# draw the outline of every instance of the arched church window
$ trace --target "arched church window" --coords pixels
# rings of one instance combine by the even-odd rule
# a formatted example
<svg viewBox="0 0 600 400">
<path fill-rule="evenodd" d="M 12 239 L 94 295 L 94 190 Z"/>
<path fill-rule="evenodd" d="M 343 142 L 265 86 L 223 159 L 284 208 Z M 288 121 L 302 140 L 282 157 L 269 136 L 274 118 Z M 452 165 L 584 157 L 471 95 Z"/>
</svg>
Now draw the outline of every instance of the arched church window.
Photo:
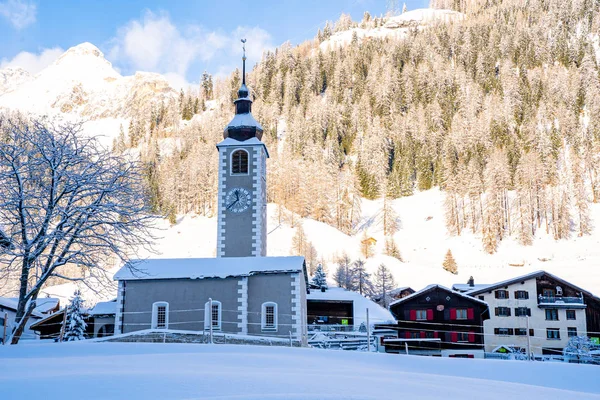
<svg viewBox="0 0 600 400">
<path fill-rule="evenodd" d="M 231 158 L 231 174 L 248 174 L 248 152 L 244 150 L 240 149 L 233 152 Z"/>
</svg>

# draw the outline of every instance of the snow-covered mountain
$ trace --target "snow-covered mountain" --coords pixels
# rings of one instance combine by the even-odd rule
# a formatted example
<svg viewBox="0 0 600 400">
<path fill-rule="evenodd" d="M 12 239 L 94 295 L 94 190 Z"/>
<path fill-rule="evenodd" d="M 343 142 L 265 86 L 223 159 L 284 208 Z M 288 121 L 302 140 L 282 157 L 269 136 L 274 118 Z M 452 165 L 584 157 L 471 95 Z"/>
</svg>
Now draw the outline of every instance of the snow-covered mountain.
<svg viewBox="0 0 600 400">
<path fill-rule="evenodd" d="M 24 111 L 39 115 L 59 115 L 97 121 L 106 135 L 113 136 L 118 133 L 118 124 L 110 124 L 110 129 L 104 129 L 107 121 L 117 121 L 129 118 L 155 103 L 174 98 L 178 94 L 161 74 L 138 72 L 132 76 L 123 76 L 117 72 L 99 49 L 91 43 L 83 43 L 69 49 L 54 62 L 36 75 L 31 76 L 21 68 L 9 68 L 0 70 L 0 108 Z"/>
</svg>

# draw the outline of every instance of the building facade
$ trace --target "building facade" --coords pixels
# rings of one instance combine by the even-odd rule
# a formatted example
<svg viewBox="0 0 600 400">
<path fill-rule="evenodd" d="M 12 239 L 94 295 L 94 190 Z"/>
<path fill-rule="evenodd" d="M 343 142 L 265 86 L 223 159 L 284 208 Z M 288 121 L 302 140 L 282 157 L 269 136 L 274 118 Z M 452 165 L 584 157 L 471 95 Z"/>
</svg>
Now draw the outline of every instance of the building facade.
<svg viewBox="0 0 600 400">
<path fill-rule="evenodd" d="M 596 302 L 591 294 L 585 295 L 583 290 L 555 276 L 542 271 L 468 291 L 466 294 L 489 303 L 491 318 L 484 322 L 485 344 L 486 352 L 492 352 L 501 347 L 511 347 L 522 353 L 531 354 L 535 356 L 550 355 L 560 356 L 571 336 L 588 335 L 587 319 L 594 320 L 597 316 L 598 310 L 594 307 L 589 307 L 588 302 Z"/>
<path fill-rule="evenodd" d="M 307 277 L 303 257 L 267 257 L 266 172 L 267 148 L 261 141 L 263 129 L 251 114 L 252 99 L 245 83 L 245 55 L 243 79 L 235 105 L 235 116 L 225 129 L 223 141 L 217 144 L 219 166 L 217 245 L 216 258 L 162 259 L 135 260 L 125 265 L 114 277 L 119 281 L 114 334 L 133 332 L 148 329 L 161 329 L 199 331 L 211 330 L 226 333 L 294 338 L 302 343 L 306 343 L 306 311 Z"/>
<path fill-rule="evenodd" d="M 395 325 L 382 324 L 376 326 L 376 331 L 397 331 L 397 337 L 382 338 L 382 344 L 386 352 L 406 353 L 420 355 L 442 356 L 472 358 L 484 358 L 484 335 L 483 322 L 490 318 L 488 306 L 484 301 L 456 292 L 439 285 L 430 285 L 424 289 L 396 301 L 390 304 L 390 310 L 397 320 Z"/>
</svg>

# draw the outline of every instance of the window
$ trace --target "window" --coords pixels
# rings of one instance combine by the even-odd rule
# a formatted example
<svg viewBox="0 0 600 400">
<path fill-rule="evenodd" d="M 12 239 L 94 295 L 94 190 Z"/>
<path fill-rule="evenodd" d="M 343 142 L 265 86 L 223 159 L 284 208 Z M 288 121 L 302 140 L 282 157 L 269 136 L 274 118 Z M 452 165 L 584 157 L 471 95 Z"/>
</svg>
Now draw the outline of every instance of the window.
<svg viewBox="0 0 600 400">
<path fill-rule="evenodd" d="M 456 319 L 459 320 L 466 320 L 467 318 L 467 309 L 456 309 Z"/>
<path fill-rule="evenodd" d="M 478 295 L 478 299 L 484 301 L 484 296 L 480 295 L 479 297 Z"/>
<path fill-rule="evenodd" d="M 411 332 L 410 337 L 413 339 L 417 339 L 421 337 L 421 336 L 420 332 Z"/>
<path fill-rule="evenodd" d="M 469 341 L 468 332 L 457 332 L 457 342 L 467 342 Z"/>
<path fill-rule="evenodd" d="M 248 174 L 248 152 L 244 150 L 240 149 L 233 152 L 231 156 L 231 174 Z"/>
<path fill-rule="evenodd" d="M 552 289 L 546 288 L 545 290 L 544 288 L 542 292 L 544 297 L 554 297 L 554 289 Z"/>
<path fill-rule="evenodd" d="M 547 330 L 547 339 L 552 340 L 556 340 L 560 339 L 560 333 L 559 329 L 549 328 Z"/>
<path fill-rule="evenodd" d="M 566 319 L 569 320 L 576 320 L 576 314 L 575 310 L 566 310 Z"/>
<path fill-rule="evenodd" d="M 151 329 L 168 329 L 168 312 L 169 304 L 166 302 L 154 302 L 152 308 L 152 316 Z"/>
<path fill-rule="evenodd" d="M 558 318 L 558 310 L 556 309 L 546 309 L 545 312 L 546 320 L 556 321 L 560 320 Z"/>
<path fill-rule="evenodd" d="M 526 307 L 518 307 L 516 308 L 515 309 L 515 316 L 531 316 L 531 312 L 530 308 Z"/>
<path fill-rule="evenodd" d="M 277 304 L 273 302 L 267 302 L 262 304 L 261 330 L 266 331 L 277 331 L 278 318 L 277 311 Z"/>
<path fill-rule="evenodd" d="M 534 330 L 535 329 L 531 328 L 529 330 L 529 336 L 531 336 L 531 337 L 535 336 L 534 334 Z"/>
<path fill-rule="evenodd" d="M 516 329 L 515 330 L 515 335 L 518 336 L 527 336 L 527 329 L 525 328 L 518 328 Z"/>
<path fill-rule="evenodd" d="M 416 320 L 427 320 L 427 310 L 416 310 Z"/>
<path fill-rule="evenodd" d="M 575 327 L 568 327 L 567 329 L 568 337 L 570 338 L 576 336 L 577 336 L 577 328 Z"/>
<path fill-rule="evenodd" d="M 522 290 L 518 290 L 516 291 L 515 292 L 515 299 L 529 299 L 529 295 L 527 291 Z"/>
<path fill-rule="evenodd" d="M 212 330 L 221 330 L 221 313 L 222 309 L 221 306 L 221 302 L 212 300 L 212 311 L 210 308 L 210 301 L 205 303 L 205 329 L 210 329 L 210 324 L 212 321 Z"/>
<path fill-rule="evenodd" d="M 511 328 L 495 328 L 495 332 L 493 332 L 497 335 L 501 335 L 504 336 L 513 335 L 513 329 Z"/>
<path fill-rule="evenodd" d="M 508 307 L 496 307 L 495 310 L 495 314 L 496 316 L 507 317 L 511 316 L 511 309 Z"/>
<path fill-rule="evenodd" d="M 508 290 L 496 290 L 495 293 L 495 298 L 500 299 L 507 299 L 509 298 L 509 294 Z"/>
</svg>

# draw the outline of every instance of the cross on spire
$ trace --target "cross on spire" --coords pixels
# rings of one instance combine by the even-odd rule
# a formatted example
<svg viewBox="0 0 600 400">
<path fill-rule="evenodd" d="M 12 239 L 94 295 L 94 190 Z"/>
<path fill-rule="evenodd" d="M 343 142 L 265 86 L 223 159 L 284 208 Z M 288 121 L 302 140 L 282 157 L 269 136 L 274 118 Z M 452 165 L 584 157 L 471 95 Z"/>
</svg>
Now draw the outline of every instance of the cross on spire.
<svg viewBox="0 0 600 400">
<path fill-rule="evenodd" d="M 242 84 L 246 85 L 245 84 L 245 71 L 246 53 L 245 45 L 246 43 L 246 39 L 244 38 L 245 39 L 241 39 L 243 51 L 243 55 L 242 59 L 243 61 L 243 65 Z"/>
</svg>

